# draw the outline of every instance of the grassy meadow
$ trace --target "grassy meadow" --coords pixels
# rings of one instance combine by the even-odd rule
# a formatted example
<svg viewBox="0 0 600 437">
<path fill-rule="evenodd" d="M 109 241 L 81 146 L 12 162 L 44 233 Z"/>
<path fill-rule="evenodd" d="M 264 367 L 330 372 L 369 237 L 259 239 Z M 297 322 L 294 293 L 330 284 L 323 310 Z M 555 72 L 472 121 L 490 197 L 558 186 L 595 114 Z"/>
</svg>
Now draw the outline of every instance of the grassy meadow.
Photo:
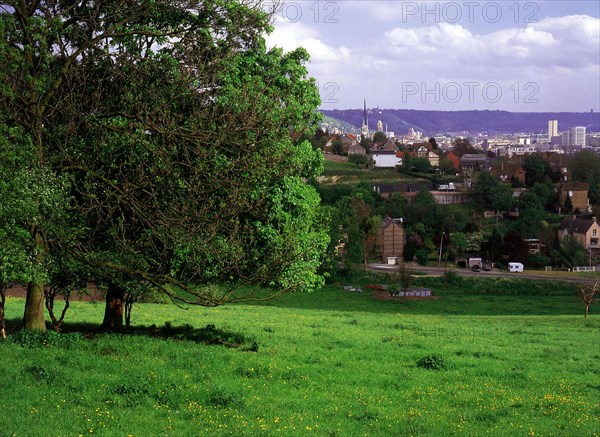
<svg viewBox="0 0 600 437">
<path fill-rule="evenodd" d="M 0 370 L 1 436 L 197 436 L 202 435 L 447 436 L 451 435 L 546 436 L 600 436 L 600 319 L 596 305 L 587 321 L 569 285 L 547 282 L 547 293 L 532 288 L 532 295 L 498 293 L 498 280 L 487 286 L 480 282 L 482 292 L 460 293 L 460 287 L 431 283 L 436 299 L 382 301 L 366 291 L 362 293 L 343 291 L 341 282 L 311 294 L 293 294 L 265 303 L 182 310 L 172 305 L 138 304 L 132 315 L 133 333 L 123 335 L 94 333 L 88 322 L 100 323 L 103 303 L 74 302 L 67 316 L 67 329 L 78 332 L 40 337 L 12 330 L 7 341 L 0 344 Z M 7 317 L 13 326 L 22 315 L 24 300 L 10 297 L 7 302 Z"/>
<path fill-rule="evenodd" d="M 361 182 L 374 183 L 392 183 L 426 181 L 425 179 L 419 179 L 399 173 L 395 168 L 385 168 L 371 169 L 357 168 L 356 164 L 347 162 L 340 162 L 325 160 L 324 165 L 324 172 L 321 178 L 321 184 L 325 185 L 332 184 L 356 184 Z"/>
</svg>

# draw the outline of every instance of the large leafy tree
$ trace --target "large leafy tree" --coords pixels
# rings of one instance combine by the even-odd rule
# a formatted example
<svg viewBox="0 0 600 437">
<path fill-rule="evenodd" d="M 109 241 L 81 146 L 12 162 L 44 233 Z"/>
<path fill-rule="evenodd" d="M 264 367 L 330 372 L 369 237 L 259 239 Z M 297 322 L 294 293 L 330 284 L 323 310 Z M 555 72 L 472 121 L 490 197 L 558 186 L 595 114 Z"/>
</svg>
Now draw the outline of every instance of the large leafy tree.
<svg viewBox="0 0 600 437">
<path fill-rule="evenodd" d="M 505 211 L 511 208 L 513 204 L 512 190 L 509 185 L 502 183 L 490 173 L 486 171 L 481 171 L 478 174 L 472 186 L 472 192 L 476 208 L 481 211 L 487 208 L 493 209 L 497 211 Z"/>
<path fill-rule="evenodd" d="M 541 235 L 542 227 L 544 222 L 545 214 L 543 203 L 543 200 L 532 191 L 529 191 L 524 194 L 519 201 L 520 214 L 518 219 L 511 228 L 521 236 L 524 238 L 537 238 Z"/>
<path fill-rule="evenodd" d="M 3 126 L 21 132 L 19 141 L 30 154 L 20 164 L 45 177 L 43 187 L 53 187 L 51 199 L 62 197 L 61 208 L 42 208 L 41 195 L 32 195 L 32 213 L 21 220 L 21 228 L 30 231 L 28 246 L 42 267 L 50 245 L 93 267 L 94 279 L 109 286 L 104 327 L 117 329 L 122 322 L 123 284 L 134 279 L 160 288 L 173 298 L 205 306 L 258 297 L 242 285 L 270 286 L 274 293 L 317 286 L 322 279 L 315 273 L 328 237 L 316 228 L 319 197 L 305 181 L 318 175 L 323 163 L 307 142 L 296 142 L 313 128 L 319 99 L 314 82 L 306 78 L 307 53 L 301 49 L 285 54 L 279 49 L 266 50 L 262 35 L 269 30 L 269 18 L 258 2 L 204 1 L 138 1 L 72 2 L 57 1 L 0 3 L 0 58 L 8 66 L 2 73 L 0 98 L 8 113 Z M 44 277 L 31 275 L 28 293 L 39 309 Z M 36 327 L 43 330 L 43 314 L 26 311 L 25 321 L 36 319 Z"/>
<path fill-rule="evenodd" d="M 544 160 L 540 154 L 535 153 L 526 155 L 523 161 L 523 167 L 525 170 L 526 187 L 531 187 L 537 183 L 543 183 L 545 180 L 547 175 L 551 174 L 551 170 L 548 164 Z"/>
<path fill-rule="evenodd" d="M 374 199 L 370 198 L 371 193 L 357 190 L 350 195 L 342 197 L 336 204 L 336 216 L 331 225 L 338 228 L 336 229 L 338 237 L 344 242 L 344 255 L 342 259 L 347 266 L 362 262 L 366 265 L 369 259 L 375 255 L 377 251 L 377 237 L 381 224 L 381 218 L 373 213 L 373 209 L 370 203 Z"/>
<path fill-rule="evenodd" d="M 573 178 L 575 181 L 586 182 L 589 184 L 589 193 L 590 201 L 594 204 L 600 204 L 600 158 L 593 151 L 587 150 L 583 150 L 574 154 L 570 161 L 569 165 L 572 172 Z"/>
<path fill-rule="evenodd" d="M 420 232 L 423 237 L 426 235 L 433 235 L 434 231 L 437 230 L 443 231 L 442 227 L 444 218 L 442 215 L 445 211 L 437 204 L 433 195 L 426 189 L 421 189 L 416 195 L 412 203 L 408 208 L 408 215 L 409 226 L 413 226 L 409 223 L 421 223 L 424 227 L 424 232 Z"/>
</svg>

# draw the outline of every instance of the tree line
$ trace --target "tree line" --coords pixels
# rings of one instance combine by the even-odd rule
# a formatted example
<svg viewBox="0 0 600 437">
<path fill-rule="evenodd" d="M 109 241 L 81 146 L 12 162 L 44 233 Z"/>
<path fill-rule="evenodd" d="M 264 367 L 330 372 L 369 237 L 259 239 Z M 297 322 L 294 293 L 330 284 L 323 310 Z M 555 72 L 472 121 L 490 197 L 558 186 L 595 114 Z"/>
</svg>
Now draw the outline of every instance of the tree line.
<svg viewBox="0 0 600 437">
<path fill-rule="evenodd" d="M 381 197 L 368 182 L 357 185 L 321 185 L 317 187 L 324 203 L 329 209 L 332 218 L 330 256 L 347 265 L 381 262 L 381 249 L 378 238 L 382 221 L 386 216 L 404 219 L 406 240 L 403 257 L 406 262 L 416 260 L 425 264 L 435 255 L 439 256 L 440 245 L 443 259 L 451 261 L 468 256 L 482 256 L 500 265 L 508 261 L 519 261 L 534 267 L 552 266 L 567 267 L 588 264 L 589 253 L 574 239 L 559 241 L 556 228 L 563 216 L 556 213 L 561 207 L 557 184 L 560 180 L 560 173 L 545 162 L 540 154 L 532 154 L 525 157 L 522 164 L 526 175 L 524 183 L 512 184 L 527 189 L 521 196 L 515 197 L 510 183 L 505 183 L 485 170 L 475 172 L 470 190 L 472 202 L 463 206 L 437 204 L 432 194 L 427 190 L 419 191 L 410 203 L 404 193 L 394 193 L 387 197 Z M 590 202 L 598 204 L 595 193 L 600 185 L 600 157 L 593 152 L 583 151 L 574 155 L 569 164 L 573 180 L 589 182 L 590 188 Z M 541 251 L 531 254 L 526 240 L 540 240 Z M 484 211 L 492 211 L 495 215 L 487 224 L 483 218 Z M 571 210 L 562 206 L 561 213 L 584 212 Z"/>
</svg>

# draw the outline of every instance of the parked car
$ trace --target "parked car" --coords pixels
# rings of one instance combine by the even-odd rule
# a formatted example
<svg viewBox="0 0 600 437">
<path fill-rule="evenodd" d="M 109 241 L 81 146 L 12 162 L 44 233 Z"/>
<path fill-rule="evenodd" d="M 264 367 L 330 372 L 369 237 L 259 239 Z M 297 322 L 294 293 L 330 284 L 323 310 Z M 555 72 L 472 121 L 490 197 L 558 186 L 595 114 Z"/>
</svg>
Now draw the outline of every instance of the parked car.
<svg viewBox="0 0 600 437">
<path fill-rule="evenodd" d="M 480 272 L 481 270 L 480 266 L 479 265 L 475 265 L 472 267 L 472 271 L 475 272 Z"/>
<path fill-rule="evenodd" d="M 486 271 L 491 271 L 491 265 L 489 264 L 483 264 L 482 267 L 483 270 Z"/>
</svg>

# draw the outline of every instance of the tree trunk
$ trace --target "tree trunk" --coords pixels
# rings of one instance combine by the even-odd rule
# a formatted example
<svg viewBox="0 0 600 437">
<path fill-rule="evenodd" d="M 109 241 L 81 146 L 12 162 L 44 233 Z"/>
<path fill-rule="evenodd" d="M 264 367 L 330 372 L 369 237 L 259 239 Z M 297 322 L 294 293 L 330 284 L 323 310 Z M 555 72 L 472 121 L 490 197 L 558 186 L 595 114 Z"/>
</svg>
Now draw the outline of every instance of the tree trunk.
<svg viewBox="0 0 600 437">
<path fill-rule="evenodd" d="M 44 316 L 44 305 L 45 301 L 44 288 L 44 284 L 38 279 L 34 277 L 28 284 L 24 316 L 24 328 L 27 330 L 35 330 L 46 331 L 46 326 Z M 38 265 L 43 265 L 46 247 L 45 239 L 39 229 L 35 228 L 32 233 L 35 250 L 35 260 Z"/>
<path fill-rule="evenodd" d="M 584 318 L 587 319 L 589 313 L 589 309 L 590 305 L 587 303 L 586 302 L 585 309 L 585 314 Z"/>
<path fill-rule="evenodd" d="M 121 331 L 123 328 L 124 302 L 125 298 L 125 290 L 121 286 L 111 282 L 108 287 L 106 298 L 106 304 L 104 318 L 101 329 L 105 331 Z"/>
<path fill-rule="evenodd" d="M 33 280 L 28 284 L 24 316 L 24 328 L 27 330 L 35 330 L 46 331 L 46 326 L 44 316 L 44 301 L 45 301 L 43 289 L 43 284 L 37 280 Z"/>
</svg>

